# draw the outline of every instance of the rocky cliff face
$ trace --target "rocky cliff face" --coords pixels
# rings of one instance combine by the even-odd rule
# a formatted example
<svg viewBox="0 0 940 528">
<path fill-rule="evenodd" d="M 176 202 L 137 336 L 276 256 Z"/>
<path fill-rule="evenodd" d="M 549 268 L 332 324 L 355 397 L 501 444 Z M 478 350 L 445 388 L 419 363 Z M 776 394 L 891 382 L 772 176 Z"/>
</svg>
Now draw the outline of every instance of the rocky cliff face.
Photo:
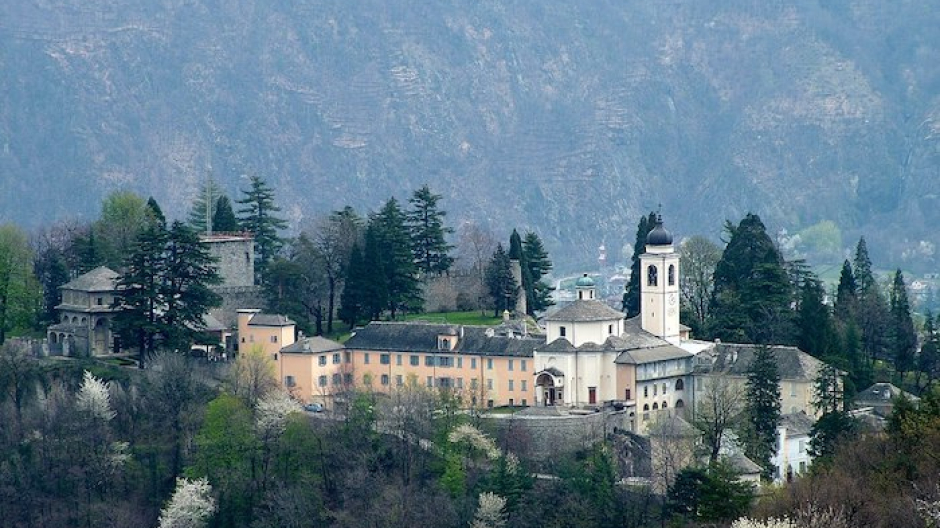
<svg viewBox="0 0 940 528">
<path fill-rule="evenodd" d="M 294 222 L 349 203 L 366 211 L 393 194 L 402 197 L 425 182 L 446 196 L 453 223 L 471 219 L 506 234 L 512 226 L 537 229 L 563 268 L 593 263 L 602 240 L 615 253 L 632 240 L 638 216 L 660 204 L 675 233 L 718 235 L 722 222 L 755 210 L 770 226 L 794 232 L 827 219 L 837 223 L 849 246 L 860 232 L 866 234 L 879 259 L 923 267 L 937 263 L 930 254 L 940 214 L 940 14 L 929 1 L 832 0 L 803 2 L 720 0 L 398 2 L 377 1 L 159 0 L 19 0 L 0 4 L 0 219 L 33 225 L 66 216 L 95 217 L 101 195 L 122 186 L 155 196 L 170 214 L 183 215 L 207 166 L 233 195 L 249 173 L 263 174 L 278 189 L 280 201 Z"/>
</svg>

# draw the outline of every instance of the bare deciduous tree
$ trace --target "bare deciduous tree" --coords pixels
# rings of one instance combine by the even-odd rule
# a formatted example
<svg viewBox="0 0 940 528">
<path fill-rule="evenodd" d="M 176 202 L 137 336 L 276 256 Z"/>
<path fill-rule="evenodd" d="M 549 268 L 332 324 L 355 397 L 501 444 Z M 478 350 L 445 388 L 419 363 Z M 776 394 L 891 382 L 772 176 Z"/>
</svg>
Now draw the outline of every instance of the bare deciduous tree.
<svg viewBox="0 0 940 528">
<path fill-rule="evenodd" d="M 704 446 L 708 453 L 710 464 L 718 461 L 721 448 L 726 436 L 740 421 L 744 405 L 744 392 L 743 387 L 725 376 L 715 375 L 705 377 L 703 384 L 703 390 L 694 410 L 692 425 L 702 433 Z"/>
</svg>

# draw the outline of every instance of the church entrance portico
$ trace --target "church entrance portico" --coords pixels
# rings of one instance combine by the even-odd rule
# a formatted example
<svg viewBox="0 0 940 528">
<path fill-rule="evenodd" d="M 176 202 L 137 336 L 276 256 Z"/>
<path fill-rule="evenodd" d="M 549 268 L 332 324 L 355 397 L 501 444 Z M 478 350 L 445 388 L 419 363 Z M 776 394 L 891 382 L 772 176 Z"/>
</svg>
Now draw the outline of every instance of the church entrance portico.
<svg viewBox="0 0 940 528">
<path fill-rule="evenodd" d="M 544 406 L 549 406 L 560 405 L 564 403 L 563 393 L 564 387 L 564 374 L 556 368 L 551 367 L 535 374 L 536 382 L 536 404 Z"/>
</svg>

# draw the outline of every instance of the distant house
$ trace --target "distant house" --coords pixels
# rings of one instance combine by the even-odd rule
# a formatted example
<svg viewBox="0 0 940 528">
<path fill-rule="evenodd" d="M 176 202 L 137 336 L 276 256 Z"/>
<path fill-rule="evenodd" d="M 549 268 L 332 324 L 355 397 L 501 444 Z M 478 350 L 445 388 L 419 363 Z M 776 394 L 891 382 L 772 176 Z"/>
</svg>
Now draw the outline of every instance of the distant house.
<svg viewBox="0 0 940 528">
<path fill-rule="evenodd" d="M 777 430 L 777 453 L 770 459 L 775 468 L 774 482 L 782 482 L 790 480 L 795 476 L 806 472 L 810 465 L 812 459 L 809 453 L 809 445 L 811 437 L 811 432 L 815 419 L 802 412 L 782 415 Z"/>
<path fill-rule="evenodd" d="M 780 378 L 781 411 L 787 415 L 802 412 L 815 418 L 818 414 L 813 405 L 813 392 L 816 378 L 824 363 L 796 347 L 773 345 L 769 347 L 775 357 Z M 750 367 L 759 345 L 716 343 L 713 347 L 698 354 L 695 360 L 695 395 L 700 398 L 705 388 L 705 380 L 714 376 L 720 376 L 728 379 L 744 391 Z"/>
<path fill-rule="evenodd" d="M 47 337 L 51 355 L 74 356 L 102 355 L 119 351 L 120 345 L 115 339 L 111 328 L 116 311 L 112 306 L 115 299 L 119 274 L 107 267 L 101 266 L 76 278 L 60 287 L 62 302 L 56 308 L 59 315 L 59 322 L 47 328 Z"/>
<path fill-rule="evenodd" d="M 887 418 L 891 415 L 896 400 L 902 396 L 915 403 L 919 402 L 920 398 L 904 391 L 890 383 L 876 383 L 857 394 L 854 401 L 854 406 L 857 412 L 861 414 L 873 414 L 878 417 L 883 418 Z"/>
</svg>

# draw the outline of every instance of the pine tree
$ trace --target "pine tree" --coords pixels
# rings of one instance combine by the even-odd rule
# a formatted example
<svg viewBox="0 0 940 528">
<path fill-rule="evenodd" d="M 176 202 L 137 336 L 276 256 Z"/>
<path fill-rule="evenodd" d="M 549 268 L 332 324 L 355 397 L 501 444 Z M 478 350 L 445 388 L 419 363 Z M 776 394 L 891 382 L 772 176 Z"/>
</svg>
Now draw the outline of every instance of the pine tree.
<svg viewBox="0 0 940 528">
<path fill-rule="evenodd" d="M 231 202 L 227 196 L 223 194 L 218 199 L 216 203 L 214 213 L 212 219 L 212 227 L 215 232 L 238 232 L 241 228 L 232 207 Z"/>
<path fill-rule="evenodd" d="M 553 265 L 538 235 L 531 231 L 527 231 L 523 241 L 523 253 L 529 277 L 533 283 L 527 289 L 527 311 L 533 316 L 538 312 L 543 311 L 554 304 L 551 298 L 551 293 L 555 289 L 542 280 L 552 269 Z"/>
<path fill-rule="evenodd" d="M 415 265 L 420 272 L 427 274 L 433 273 L 442 274 L 447 272 L 453 263 L 453 258 L 447 254 L 455 247 L 447 243 L 445 237 L 454 232 L 452 228 L 445 226 L 443 222 L 446 212 L 439 209 L 438 204 L 442 196 L 431 192 L 429 186 L 425 185 L 414 193 L 409 201 L 411 208 L 406 215 L 406 221 L 410 234 Z"/>
<path fill-rule="evenodd" d="M 777 427 L 779 423 L 781 410 L 779 381 L 780 381 L 775 354 L 769 347 L 759 346 L 749 367 L 746 386 L 745 407 L 747 419 L 745 434 L 745 455 L 764 469 L 763 477 L 768 480 L 772 478 L 773 470 L 771 458 L 776 453 Z"/>
<path fill-rule="evenodd" d="M 710 305 L 711 321 L 709 328 L 712 337 L 731 342 L 778 343 L 791 342 L 794 335 L 793 314 L 790 308 L 792 297 L 791 284 L 780 255 L 767 233 L 765 227 L 758 216 L 750 213 L 736 227 L 728 223 L 726 229 L 730 235 L 730 239 L 716 267 L 713 293 Z"/>
<path fill-rule="evenodd" d="M 378 233 L 373 229 L 367 229 L 364 239 L 363 266 L 365 271 L 364 290 L 364 300 L 362 304 L 366 314 L 373 320 L 379 319 L 384 310 L 391 304 L 387 278 L 388 274 L 384 268 L 383 249 Z"/>
<path fill-rule="evenodd" d="M 113 306 L 119 309 L 114 319 L 115 329 L 122 342 L 133 343 L 137 346 L 139 355 L 139 367 L 144 369 L 147 357 L 155 351 L 158 337 L 163 328 L 161 318 L 165 305 L 163 279 L 166 273 L 166 261 L 165 252 L 168 235 L 163 225 L 158 223 L 154 223 L 138 236 L 134 248 L 125 261 L 124 270 L 117 284 L 118 293 Z"/>
<path fill-rule="evenodd" d="M 393 320 L 399 312 L 420 312 L 422 302 L 411 245 L 411 241 L 404 214 L 395 198 L 390 198 L 379 212 L 371 216 L 369 224 L 376 238 L 376 247 L 381 248 L 381 264 L 386 278 L 385 285 L 387 293 L 387 306 Z"/>
<path fill-rule="evenodd" d="M 853 266 L 854 276 L 857 288 L 855 311 L 855 320 L 861 332 L 861 352 L 868 362 L 868 370 L 872 369 L 875 359 L 887 358 L 888 352 L 888 330 L 889 310 L 883 294 L 874 276 L 865 238 L 861 237 L 857 245 Z"/>
<path fill-rule="evenodd" d="M 208 250 L 200 241 L 196 232 L 178 220 L 172 224 L 168 234 L 165 269 L 163 288 L 164 309 L 160 317 L 168 348 L 178 350 L 188 350 L 189 346 L 205 329 L 204 315 L 212 308 L 221 305 L 221 297 L 211 290 L 211 286 L 220 284 L 222 280 L 215 267 L 216 259 L 211 256 Z"/>
<path fill-rule="evenodd" d="M 519 287 L 512 275 L 509 256 L 505 251 L 502 245 L 498 244 L 496 249 L 486 270 L 486 279 L 487 287 L 494 304 L 494 312 L 497 317 L 505 310 L 512 310 L 515 305 L 515 295 Z"/>
<path fill-rule="evenodd" d="M 633 317 L 639 315 L 641 303 L 640 294 L 640 257 L 645 251 L 647 237 L 650 231 L 655 227 L 657 218 L 656 213 L 651 211 L 648 216 L 641 217 L 637 227 L 636 238 L 631 263 L 631 270 L 630 279 L 626 287 L 622 303 L 622 309 L 627 315 L 627 317 Z"/>
<path fill-rule="evenodd" d="M 901 375 L 912 370 L 914 366 L 917 338 L 913 323 L 909 301 L 902 271 L 898 269 L 894 276 L 890 298 L 890 312 L 891 316 L 890 339 L 895 368 Z"/>
<path fill-rule="evenodd" d="M 250 232 L 254 235 L 256 257 L 256 279 L 263 279 L 266 266 L 277 254 L 284 242 L 278 235 L 278 231 L 284 229 L 287 225 L 286 221 L 276 216 L 281 209 L 275 205 L 273 189 L 257 175 L 252 175 L 250 179 L 250 188 L 243 191 L 244 197 L 236 202 L 245 206 L 237 211 L 241 214 L 240 223 L 243 230 Z"/>
<path fill-rule="evenodd" d="M 215 221 L 215 215 L 217 211 L 217 204 L 220 197 L 224 196 L 222 189 L 218 184 L 211 176 L 207 176 L 207 178 L 197 191 L 193 200 L 188 220 L 190 227 L 199 234 L 208 232 L 210 226 L 213 231 L 223 231 L 216 226 Z M 207 227 L 207 221 L 212 223 Z"/>
</svg>

